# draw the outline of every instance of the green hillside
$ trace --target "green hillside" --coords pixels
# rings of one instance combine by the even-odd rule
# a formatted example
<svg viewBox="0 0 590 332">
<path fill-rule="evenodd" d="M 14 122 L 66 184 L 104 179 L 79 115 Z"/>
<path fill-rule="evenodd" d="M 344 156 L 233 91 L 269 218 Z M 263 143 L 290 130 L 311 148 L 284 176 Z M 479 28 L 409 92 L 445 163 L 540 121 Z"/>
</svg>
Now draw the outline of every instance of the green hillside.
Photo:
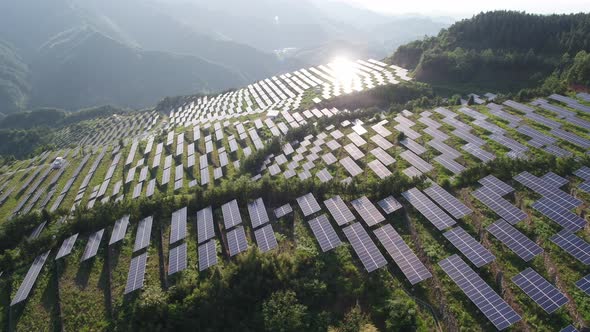
<svg viewBox="0 0 590 332">
<path fill-rule="evenodd" d="M 399 47 L 387 61 L 414 70 L 414 77 L 419 80 L 430 83 L 444 91 L 455 92 L 462 89 L 477 88 L 481 91 L 486 90 L 501 92 L 516 92 L 521 89 L 541 84 L 545 78 L 557 70 L 569 68 L 579 51 L 590 52 L 590 14 L 554 15 L 539 15 L 508 11 L 497 11 L 478 14 L 472 18 L 457 22 L 447 29 L 443 29 L 437 36 L 415 41 Z"/>
<path fill-rule="evenodd" d="M 8 44 L 0 40 L 0 113 L 5 115 L 22 109 L 26 104 L 28 100 L 31 87 L 29 68 L 15 50 Z"/>
</svg>

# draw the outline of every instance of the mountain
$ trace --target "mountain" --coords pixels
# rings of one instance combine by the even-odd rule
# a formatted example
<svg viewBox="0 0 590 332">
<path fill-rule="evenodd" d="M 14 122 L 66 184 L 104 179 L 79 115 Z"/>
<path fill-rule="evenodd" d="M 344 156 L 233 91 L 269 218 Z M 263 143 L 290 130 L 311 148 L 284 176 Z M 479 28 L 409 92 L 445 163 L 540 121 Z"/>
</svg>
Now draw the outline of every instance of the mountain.
<svg viewBox="0 0 590 332">
<path fill-rule="evenodd" d="M 414 70 L 415 79 L 433 84 L 447 90 L 463 90 L 466 86 L 503 92 L 511 92 L 539 84 L 554 71 L 570 66 L 575 55 L 581 51 L 590 52 L 590 14 L 552 15 L 538 15 L 507 11 L 497 11 L 479 14 L 469 19 L 463 20 L 442 31 L 435 37 L 429 37 L 400 46 L 387 61 Z"/>
<path fill-rule="evenodd" d="M 29 93 L 31 88 L 29 79 L 30 73 L 27 65 L 20 56 L 15 49 L 8 44 L 0 40 L 0 114 L 4 115 L 16 111 L 26 104 Z"/>
</svg>

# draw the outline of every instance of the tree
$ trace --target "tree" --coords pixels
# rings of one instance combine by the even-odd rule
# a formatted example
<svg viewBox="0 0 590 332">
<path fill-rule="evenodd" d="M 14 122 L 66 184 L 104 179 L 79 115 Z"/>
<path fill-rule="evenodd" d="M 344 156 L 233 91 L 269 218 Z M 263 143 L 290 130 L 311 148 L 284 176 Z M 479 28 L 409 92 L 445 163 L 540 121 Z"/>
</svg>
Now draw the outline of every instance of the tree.
<svg viewBox="0 0 590 332">
<path fill-rule="evenodd" d="M 277 332 L 300 331 L 305 330 L 307 318 L 307 307 L 298 302 L 295 292 L 290 290 L 286 291 L 278 291 L 273 293 L 263 304 L 263 317 L 265 330 L 270 331 Z"/>
<path fill-rule="evenodd" d="M 387 317 L 385 322 L 388 330 L 399 330 L 408 329 L 416 325 L 417 317 L 417 312 L 416 303 L 411 300 L 407 298 L 406 299 L 399 297 L 401 298 L 397 298 L 389 300 L 386 308 L 387 312 Z"/>
<path fill-rule="evenodd" d="M 470 106 L 475 104 L 474 97 L 473 95 L 470 95 L 468 101 L 467 100 L 467 105 L 469 105 Z"/>
</svg>

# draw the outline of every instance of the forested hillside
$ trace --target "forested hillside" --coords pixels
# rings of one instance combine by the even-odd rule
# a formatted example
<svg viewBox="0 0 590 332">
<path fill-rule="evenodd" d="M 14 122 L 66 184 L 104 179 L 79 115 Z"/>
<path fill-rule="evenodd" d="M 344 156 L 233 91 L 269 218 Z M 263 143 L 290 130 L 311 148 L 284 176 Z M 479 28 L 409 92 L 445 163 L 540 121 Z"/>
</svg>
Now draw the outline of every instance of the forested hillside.
<svg viewBox="0 0 590 332">
<path fill-rule="evenodd" d="M 440 32 L 438 36 L 415 41 L 400 47 L 389 59 L 391 63 L 414 69 L 414 75 L 418 80 L 428 82 L 445 89 L 455 91 L 461 88 L 470 88 L 474 87 L 502 92 L 512 92 L 539 84 L 555 70 L 559 70 L 559 77 L 567 78 L 571 84 L 584 84 L 585 80 L 583 72 L 584 62 L 587 57 L 584 52 L 590 51 L 590 14 L 560 15 L 538 15 L 509 11 L 495 11 L 479 14 L 470 19 L 463 20 Z M 574 73 L 568 73 L 575 62 Z"/>
</svg>

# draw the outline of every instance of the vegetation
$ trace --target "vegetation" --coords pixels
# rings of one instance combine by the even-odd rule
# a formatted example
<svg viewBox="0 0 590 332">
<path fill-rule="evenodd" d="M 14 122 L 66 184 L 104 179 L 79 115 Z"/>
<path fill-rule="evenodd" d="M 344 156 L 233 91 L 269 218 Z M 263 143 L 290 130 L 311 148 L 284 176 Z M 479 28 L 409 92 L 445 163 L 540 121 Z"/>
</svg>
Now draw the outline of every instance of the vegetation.
<svg viewBox="0 0 590 332">
<path fill-rule="evenodd" d="M 414 69 L 416 79 L 433 84 L 437 89 L 451 94 L 458 91 L 467 91 L 466 86 L 482 91 L 487 90 L 502 92 L 517 92 L 522 89 L 540 84 L 547 77 L 564 65 L 570 68 L 572 58 L 576 59 L 576 65 L 571 67 L 572 75 L 566 74 L 567 83 L 579 84 L 588 80 L 588 70 L 584 71 L 583 61 L 588 56 L 578 52 L 590 52 L 590 41 L 587 37 L 590 33 L 590 14 L 554 15 L 538 15 L 507 11 L 493 11 L 479 14 L 470 19 L 463 20 L 442 31 L 435 37 L 429 37 L 400 46 L 388 61 L 409 69 Z"/>
</svg>

